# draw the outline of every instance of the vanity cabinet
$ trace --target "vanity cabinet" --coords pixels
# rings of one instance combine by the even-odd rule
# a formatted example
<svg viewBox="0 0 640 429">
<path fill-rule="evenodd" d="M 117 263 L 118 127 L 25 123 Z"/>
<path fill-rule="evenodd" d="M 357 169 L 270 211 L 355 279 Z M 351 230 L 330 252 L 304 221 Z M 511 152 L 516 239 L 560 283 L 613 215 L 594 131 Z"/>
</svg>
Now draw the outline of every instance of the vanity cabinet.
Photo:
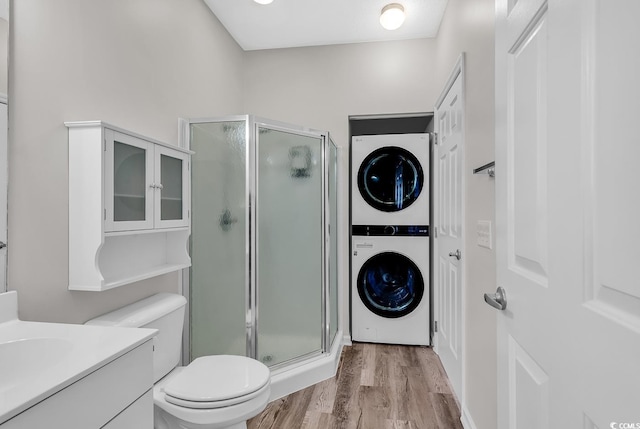
<svg viewBox="0 0 640 429">
<path fill-rule="evenodd" d="M 190 151 L 154 140 L 100 121 L 84 122 L 64 122 L 69 130 L 69 289 L 99 291 L 109 289 L 188 267 L 192 265 L 187 250 L 190 224 Z"/>
<path fill-rule="evenodd" d="M 153 340 L 149 340 L 141 345 L 121 356 L 114 359 L 70 385 L 56 392 L 51 392 L 50 396 L 0 425 L 0 429 L 63 428 L 66 429 L 121 429 L 126 428 L 153 429 L 153 355 Z"/>
</svg>

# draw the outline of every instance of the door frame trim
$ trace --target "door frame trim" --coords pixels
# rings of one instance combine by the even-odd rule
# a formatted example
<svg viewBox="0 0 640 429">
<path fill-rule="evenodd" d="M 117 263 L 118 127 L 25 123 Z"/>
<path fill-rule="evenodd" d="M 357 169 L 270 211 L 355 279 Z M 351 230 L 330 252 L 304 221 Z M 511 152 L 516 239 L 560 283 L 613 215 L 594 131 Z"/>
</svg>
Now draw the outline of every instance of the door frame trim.
<svg viewBox="0 0 640 429">
<path fill-rule="evenodd" d="M 465 155 L 466 143 L 466 95 L 465 52 L 461 52 L 455 64 L 443 89 L 434 106 L 434 111 L 439 108 L 458 77 L 461 77 L 461 101 L 463 108 L 461 113 L 462 133 L 462 141 L 460 149 L 461 159 L 461 217 L 461 249 L 463 256 L 461 263 L 461 327 L 460 337 L 461 389 L 459 401 L 462 409 L 466 409 L 466 298 L 466 227 L 466 159 Z M 433 240 L 433 251 L 431 255 L 432 274 L 431 281 L 433 294 L 432 307 L 433 320 L 438 320 L 440 316 L 438 306 L 439 298 L 436 280 L 439 274 L 437 261 L 439 240 L 437 236 Z M 436 179 L 435 174 L 432 183 L 433 216 L 431 223 L 435 225 L 439 204 L 434 183 Z M 433 348 L 437 355 L 439 348 L 437 333 L 434 331 L 433 342 Z M 436 157 L 432 156 L 432 170 L 435 163 Z M 437 156 L 438 147 L 434 144 L 434 151 Z"/>
</svg>

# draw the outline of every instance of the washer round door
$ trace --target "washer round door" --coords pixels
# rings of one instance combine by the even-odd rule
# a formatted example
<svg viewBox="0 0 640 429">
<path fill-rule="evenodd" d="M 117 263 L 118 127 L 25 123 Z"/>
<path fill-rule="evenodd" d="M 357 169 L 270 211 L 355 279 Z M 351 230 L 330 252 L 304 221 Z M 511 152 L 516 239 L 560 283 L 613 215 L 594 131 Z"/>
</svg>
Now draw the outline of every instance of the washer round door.
<svg viewBox="0 0 640 429">
<path fill-rule="evenodd" d="M 405 256 L 394 252 L 384 252 L 374 256 L 365 262 L 359 271 L 357 289 L 360 297 L 365 306 L 374 313 L 385 318 L 397 318 L 407 315 L 417 308 L 422 299 L 425 289 L 424 279 L 419 269 L 415 263 Z"/>
<path fill-rule="evenodd" d="M 363 198 L 370 206 L 385 212 L 395 212 L 405 209 L 415 202 L 421 193 L 424 182 L 423 170 L 417 158 L 411 152 L 399 147 L 389 146 L 380 148 L 370 153 L 361 164 L 358 173 L 358 188 Z"/>
</svg>

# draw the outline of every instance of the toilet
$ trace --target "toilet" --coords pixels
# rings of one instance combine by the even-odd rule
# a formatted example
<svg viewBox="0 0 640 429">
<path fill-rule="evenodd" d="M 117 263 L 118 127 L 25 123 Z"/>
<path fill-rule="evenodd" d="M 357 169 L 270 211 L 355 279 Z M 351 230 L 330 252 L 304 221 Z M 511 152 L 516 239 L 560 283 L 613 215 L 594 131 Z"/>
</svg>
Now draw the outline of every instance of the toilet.
<svg viewBox="0 0 640 429">
<path fill-rule="evenodd" d="M 180 294 L 160 293 L 134 303 L 86 322 L 91 325 L 150 328 L 157 329 L 158 333 L 154 340 L 153 364 L 154 368 L 154 429 L 246 429 L 246 421 L 261 412 L 267 405 L 270 395 L 270 370 L 261 362 L 242 356 L 220 355 L 200 357 L 184 367 L 179 366 L 186 299 Z"/>
</svg>

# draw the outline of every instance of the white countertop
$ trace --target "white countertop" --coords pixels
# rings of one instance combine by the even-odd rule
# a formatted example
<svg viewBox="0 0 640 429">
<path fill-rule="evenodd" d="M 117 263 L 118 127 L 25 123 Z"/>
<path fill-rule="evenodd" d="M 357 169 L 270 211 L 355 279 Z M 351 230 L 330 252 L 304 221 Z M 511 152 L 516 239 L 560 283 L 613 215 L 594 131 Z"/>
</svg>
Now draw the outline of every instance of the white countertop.
<svg viewBox="0 0 640 429">
<path fill-rule="evenodd" d="M 28 322 L 15 319 L 10 320 L 0 317 L 0 425 L 30 407 L 140 345 L 154 336 L 157 330 L 50 323 Z"/>
</svg>

